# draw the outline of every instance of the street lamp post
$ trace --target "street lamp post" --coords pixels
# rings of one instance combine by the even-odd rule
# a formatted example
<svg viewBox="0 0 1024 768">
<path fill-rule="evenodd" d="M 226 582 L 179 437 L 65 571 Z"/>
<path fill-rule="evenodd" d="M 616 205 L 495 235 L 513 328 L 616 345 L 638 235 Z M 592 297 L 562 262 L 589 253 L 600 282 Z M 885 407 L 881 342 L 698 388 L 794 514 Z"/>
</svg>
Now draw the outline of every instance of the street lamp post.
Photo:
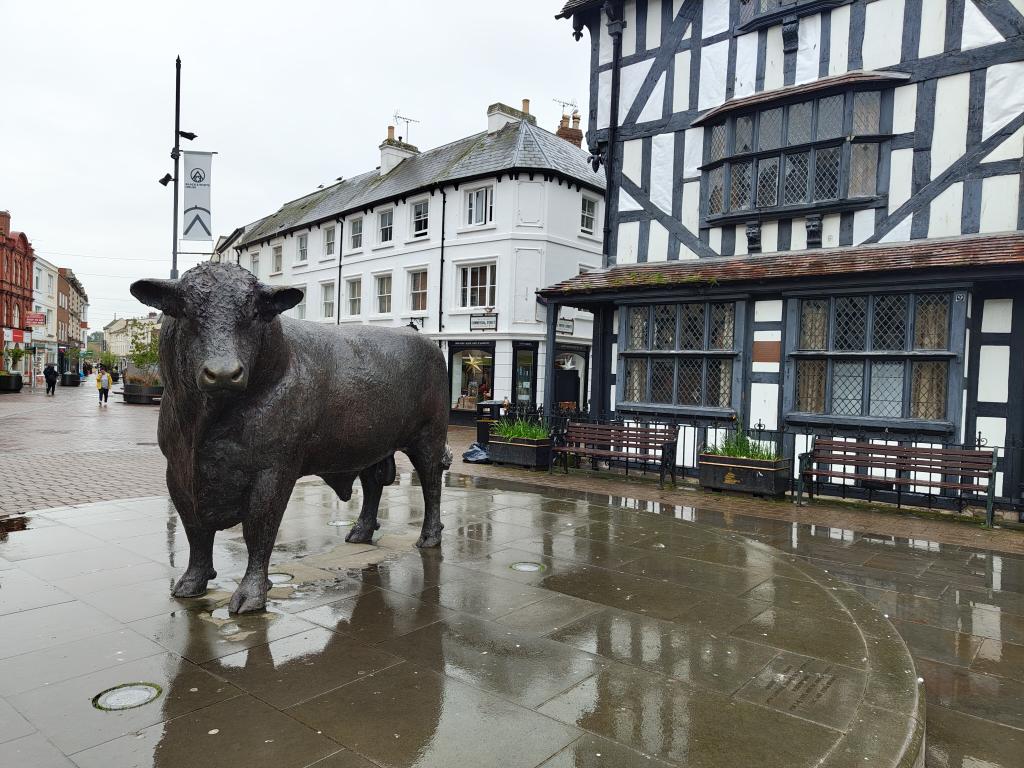
<svg viewBox="0 0 1024 768">
<path fill-rule="evenodd" d="M 181 60 L 179 55 L 176 59 L 175 95 L 174 142 L 170 155 L 174 162 L 174 168 L 173 175 L 168 173 L 158 180 L 160 184 L 166 186 L 169 182 L 173 182 L 173 211 L 172 234 L 172 264 L 170 272 L 170 279 L 178 279 L 177 259 L 178 253 L 178 232 L 179 176 L 180 139 L 184 138 L 191 141 L 197 138 L 197 134 L 180 130 L 180 110 Z"/>
</svg>

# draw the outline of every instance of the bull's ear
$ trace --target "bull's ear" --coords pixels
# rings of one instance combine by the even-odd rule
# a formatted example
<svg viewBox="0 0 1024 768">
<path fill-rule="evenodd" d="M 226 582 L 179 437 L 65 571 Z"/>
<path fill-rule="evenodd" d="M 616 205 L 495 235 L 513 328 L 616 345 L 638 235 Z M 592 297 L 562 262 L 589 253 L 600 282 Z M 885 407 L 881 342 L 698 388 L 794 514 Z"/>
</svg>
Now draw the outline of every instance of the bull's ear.
<svg viewBox="0 0 1024 768">
<path fill-rule="evenodd" d="M 182 302 L 177 280 L 161 279 L 145 279 L 134 282 L 130 287 L 130 292 L 141 302 L 147 305 L 158 309 L 167 315 L 174 317 L 180 316 L 182 312 Z"/>
<path fill-rule="evenodd" d="M 289 287 L 277 288 L 260 284 L 257 302 L 257 310 L 261 318 L 268 320 L 294 307 L 302 301 L 304 294 L 302 290 Z"/>
</svg>

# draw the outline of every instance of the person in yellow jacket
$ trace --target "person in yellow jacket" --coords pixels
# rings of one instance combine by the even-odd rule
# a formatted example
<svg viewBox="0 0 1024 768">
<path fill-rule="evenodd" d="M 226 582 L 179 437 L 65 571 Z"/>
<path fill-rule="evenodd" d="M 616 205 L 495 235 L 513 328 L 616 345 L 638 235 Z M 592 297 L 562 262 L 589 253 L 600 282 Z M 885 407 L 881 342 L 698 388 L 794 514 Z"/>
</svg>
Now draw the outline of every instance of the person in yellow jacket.
<svg viewBox="0 0 1024 768">
<path fill-rule="evenodd" d="M 111 375 L 103 366 L 99 366 L 96 378 L 96 383 L 99 394 L 99 403 L 101 407 L 108 401 L 109 393 L 112 383 L 112 379 Z"/>
</svg>

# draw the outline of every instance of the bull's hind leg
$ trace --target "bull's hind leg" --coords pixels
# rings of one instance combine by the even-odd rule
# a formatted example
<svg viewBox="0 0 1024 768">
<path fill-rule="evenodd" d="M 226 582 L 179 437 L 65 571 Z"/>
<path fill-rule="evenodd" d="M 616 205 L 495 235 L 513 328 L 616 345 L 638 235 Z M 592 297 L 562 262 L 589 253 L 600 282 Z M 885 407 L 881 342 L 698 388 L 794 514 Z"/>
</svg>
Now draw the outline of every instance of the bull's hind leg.
<svg viewBox="0 0 1024 768">
<path fill-rule="evenodd" d="M 359 518 L 346 537 L 346 541 L 350 543 L 371 543 L 374 532 L 380 528 L 377 516 L 383 487 L 394 482 L 396 475 L 395 457 L 391 455 L 378 463 L 361 471 L 359 477 L 363 491 L 363 500 Z"/>
<path fill-rule="evenodd" d="M 445 441 L 445 436 L 442 432 L 439 440 L 427 440 L 409 449 L 407 453 L 417 472 L 421 484 L 425 508 L 425 515 L 420 538 L 416 543 L 416 547 L 425 548 L 440 546 L 443 525 L 440 521 L 440 503 L 443 472 L 451 465 L 452 455 Z"/>
<path fill-rule="evenodd" d="M 213 566 L 213 548 L 215 531 L 204 529 L 186 522 L 189 516 L 183 517 L 178 511 L 184 526 L 190 549 L 187 569 L 173 587 L 172 596 L 179 598 L 187 598 L 200 597 L 206 593 L 209 580 L 215 578 L 217 574 Z M 179 490 L 176 483 L 169 475 L 168 486 L 173 503 L 178 510 L 190 509 L 191 500 Z"/>
<path fill-rule="evenodd" d="M 295 477 L 285 477 L 277 473 L 264 473 L 258 478 L 251 491 L 248 512 L 243 522 L 243 534 L 248 552 L 248 562 L 246 571 L 229 603 L 230 613 L 244 613 L 264 610 L 270 585 L 268 574 L 271 555 L 281 521 L 295 483 Z"/>
</svg>

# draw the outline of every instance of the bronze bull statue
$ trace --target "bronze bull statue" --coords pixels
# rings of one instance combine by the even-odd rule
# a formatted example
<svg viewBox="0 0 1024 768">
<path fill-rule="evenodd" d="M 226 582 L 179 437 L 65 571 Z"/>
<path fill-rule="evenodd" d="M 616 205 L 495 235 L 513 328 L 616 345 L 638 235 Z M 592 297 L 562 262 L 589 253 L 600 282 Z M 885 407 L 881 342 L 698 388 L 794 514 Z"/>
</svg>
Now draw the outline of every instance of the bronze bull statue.
<svg viewBox="0 0 1024 768">
<path fill-rule="evenodd" d="M 189 566 L 172 591 L 177 598 L 203 595 L 215 574 L 212 557 L 215 532 L 241 523 L 248 554 L 247 570 L 230 601 L 230 611 L 240 613 L 264 609 L 269 586 L 268 567 L 278 528 L 297 479 L 317 474 L 346 502 L 357 476 L 365 492 L 360 515 L 345 540 L 368 543 L 379 526 L 376 518 L 383 486 L 395 480 L 394 452 L 405 451 L 418 473 L 426 512 L 417 547 L 437 547 L 441 539 L 440 504 L 442 473 L 452 463 L 446 440 L 449 407 L 446 365 L 439 348 L 413 330 L 305 322 L 279 316 L 303 300 L 299 289 L 267 287 L 241 266 L 203 262 L 176 280 L 139 280 L 130 287 L 135 298 L 165 313 L 158 344 L 163 388 L 157 440 L 167 460 L 167 485 L 190 542 Z"/>
</svg>

